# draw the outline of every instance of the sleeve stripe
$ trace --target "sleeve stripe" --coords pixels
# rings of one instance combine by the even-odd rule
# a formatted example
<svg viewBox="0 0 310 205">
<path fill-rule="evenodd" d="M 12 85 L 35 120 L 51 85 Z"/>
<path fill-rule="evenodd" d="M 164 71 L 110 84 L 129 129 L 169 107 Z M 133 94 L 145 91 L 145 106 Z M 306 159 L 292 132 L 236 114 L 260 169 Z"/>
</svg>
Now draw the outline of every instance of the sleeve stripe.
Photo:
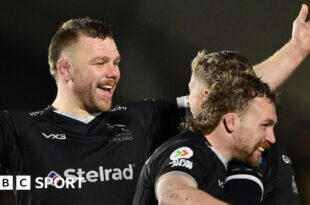
<svg viewBox="0 0 310 205">
<path fill-rule="evenodd" d="M 256 177 L 252 175 L 244 174 L 236 174 L 238 175 L 233 175 L 226 178 L 225 183 L 231 180 L 238 179 L 245 179 L 250 180 L 255 182 L 260 186 L 262 193 L 264 192 L 264 188 L 262 182 Z"/>
</svg>

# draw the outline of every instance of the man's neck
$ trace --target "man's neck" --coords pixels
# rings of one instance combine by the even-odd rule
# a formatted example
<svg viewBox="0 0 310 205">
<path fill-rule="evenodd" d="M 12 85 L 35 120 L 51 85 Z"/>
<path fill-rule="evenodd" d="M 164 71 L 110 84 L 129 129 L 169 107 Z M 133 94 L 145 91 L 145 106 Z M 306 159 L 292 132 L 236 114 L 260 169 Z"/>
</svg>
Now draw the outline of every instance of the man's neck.
<svg viewBox="0 0 310 205">
<path fill-rule="evenodd" d="M 75 103 L 74 99 L 68 100 L 63 100 L 67 98 L 60 98 L 58 96 L 52 104 L 53 107 L 58 111 L 66 113 L 69 113 L 80 116 L 90 116 L 94 114 L 96 113 L 91 113 L 84 109 L 80 106 Z"/>
<path fill-rule="evenodd" d="M 98 113 L 91 115 L 83 116 L 73 113 L 60 111 L 56 109 L 56 110 L 53 111 L 57 113 L 71 118 L 82 122 L 86 124 L 90 122 L 96 118 L 100 113 Z"/>
<path fill-rule="evenodd" d="M 207 140 L 208 140 L 212 147 L 216 149 L 227 161 L 231 160 L 232 156 L 230 151 L 230 147 L 229 143 L 226 143 L 227 139 L 223 139 L 226 138 L 222 135 L 219 135 L 216 133 L 213 132 L 205 136 Z"/>
</svg>

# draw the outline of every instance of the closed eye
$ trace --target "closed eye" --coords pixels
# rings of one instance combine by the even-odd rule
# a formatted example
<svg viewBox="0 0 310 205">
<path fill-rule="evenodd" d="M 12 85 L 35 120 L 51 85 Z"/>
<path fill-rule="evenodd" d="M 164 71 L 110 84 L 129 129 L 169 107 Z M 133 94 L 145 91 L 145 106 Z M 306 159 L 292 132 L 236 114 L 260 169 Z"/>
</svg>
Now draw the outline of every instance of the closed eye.
<svg viewBox="0 0 310 205">
<path fill-rule="evenodd" d="M 268 128 L 266 127 L 271 127 L 275 125 L 275 122 L 272 120 L 268 120 L 261 124 L 261 126 Z"/>
<path fill-rule="evenodd" d="M 98 65 L 103 65 L 107 62 L 103 61 L 99 61 L 101 62 L 96 62 L 93 64 Z"/>
<path fill-rule="evenodd" d="M 113 63 L 113 64 L 118 66 L 119 65 L 121 60 L 120 57 L 116 59 Z"/>
</svg>

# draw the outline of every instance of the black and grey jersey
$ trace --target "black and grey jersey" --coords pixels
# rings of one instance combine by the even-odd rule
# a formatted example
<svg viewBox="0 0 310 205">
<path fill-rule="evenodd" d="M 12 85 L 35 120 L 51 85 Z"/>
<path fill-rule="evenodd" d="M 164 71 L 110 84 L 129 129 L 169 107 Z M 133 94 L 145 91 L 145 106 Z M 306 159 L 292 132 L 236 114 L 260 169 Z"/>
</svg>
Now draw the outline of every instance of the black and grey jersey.
<svg viewBox="0 0 310 205">
<path fill-rule="evenodd" d="M 195 133 L 188 131 L 186 131 L 170 139 L 158 148 L 148 160 L 144 166 L 140 175 L 133 203 L 135 205 L 146 205 L 158 204 L 155 194 L 155 187 L 158 180 L 167 173 L 176 173 L 185 175 L 193 179 L 197 184 L 198 188 L 207 192 L 211 195 L 217 197 L 223 194 L 224 190 L 223 188 L 226 175 L 226 166 L 215 153 L 203 135 L 199 133 Z"/>
<path fill-rule="evenodd" d="M 286 153 L 277 146 L 277 144 L 273 144 L 271 148 L 264 153 L 263 158 L 265 160 L 263 164 L 264 169 L 263 174 L 264 192 L 263 205 L 301 205 L 299 193 L 295 179 L 295 174 L 294 170 L 292 166 L 292 162 Z"/>
<path fill-rule="evenodd" d="M 200 134 L 189 132 L 184 132 L 169 140 L 157 149 L 144 166 L 139 179 L 133 203 L 133 205 L 146 205 L 158 203 L 155 196 L 155 188 L 157 180 L 162 176 L 169 172 L 177 172 L 186 175 L 196 181 L 199 189 L 203 190 L 216 197 L 220 198 L 225 195 L 223 187 L 226 175 L 226 169 L 219 157 L 214 152 L 209 144 L 204 137 Z M 262 205 L 300 205 L 300 198 L 295 180 L 295 174 L 292 167 L 292 163 L 288 156 L 276 145 L 272 145 L 270 149 L 266 151 L 261 158 L 260 171 L 263 175 L 264 193 Z"/>
<path fill-rule="evenodd" d="M 108 112 L 100 114 L 87 124 L 54 112 L 52 107 L 36 112 L 16 111 L 4 112 L 0 113 L 0 163 L 3 168 L 7 169 L 9 174 L 14 176 L 21 175 L 31 175 L 31 191 L 17 191 L 17 203 L 21 205 L 53 204 L 73 204 L 78 205 L 93 204 L 109 204 L 118 205 L 131 204 L 139 174 L 145 161 L 154 150 L 164 141 L 177 133 L 179 122 L 179 113 L 176 105 L 165 101 L 158 101 L 150 100 L 115 106 Z M 79 180 L 75 180 L 74 187 L 61 183 L 68 178 L 72 179 L 81 178 L 81 187 L 77 187 Z M 51 179 L 53 183 L 47 187 L 43 180 L 47 178 Z"/>
</svg>

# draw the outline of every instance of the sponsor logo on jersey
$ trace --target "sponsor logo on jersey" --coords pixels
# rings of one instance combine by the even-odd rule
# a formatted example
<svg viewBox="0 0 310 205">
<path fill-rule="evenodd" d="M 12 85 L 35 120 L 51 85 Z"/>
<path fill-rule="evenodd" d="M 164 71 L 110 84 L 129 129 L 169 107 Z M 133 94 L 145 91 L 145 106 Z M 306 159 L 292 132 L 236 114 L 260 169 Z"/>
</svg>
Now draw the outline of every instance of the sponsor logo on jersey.
<svg viewBox="0 0 310 205">
<path fill-rule="evenodd" d="M 219 179 L 218 178 L 218 183 L 219 187 L 224 188 L 224 182 Z"/>
<path fill-rule="evenodd" d="M 91 182 L 96 182 L 101 181 L 99 182 L 110 181 L 131 180 L 133 180 L 133 172 L 134 164 L 129 164 L 128 167 L 122 168 L 104 168 L 103 166 L 99 166 L 97 170 L 89 170 L 87 171 L 80 168 L 75 169 L 71 168 L 64 171 L 64 176 L 67 178 L 83 178 L 82 183 Z"/>
<path fill-rule="evenodd" d="M 168 163 L 172 166 L 170 167 L 185 167 L 189 169 L 192 169 L 193 165 L 193 162 L 189 161 L 191 160 L 181 159 L 178 159 L 174 160 Z"/>
<path fill-rule="evenodd" d="M 61 140 L 66 140 L 66 135 L 64 134 L 47 134 L 43 132 L 42 134 L 46 139 Z"/>
<path fill-rule="evenodd" d="M 191 148 L 187 147 L 180 147 L 172 152 L 170 156 L 170 160 L 172 160 L 172 161 L 168 163 L 172 166 L 170 167 L 185 167 L 189 169 L 192 169 L 193 165 L 193 162 L 187 159 L 191 158 L 193 156 L 193 152 Z"/>
<path fill-rule="evenodd" d="M 171 153 L 170 158 L 172 160 L 183 159 L 185 159 L 183 158 L 188 159 L 193 156 L 193 152 L 192 149 L 191 149 L 188 147 L 181 147 L 177 149 Z"/>
<path fill-rule="evenodd" d="M 38 116 L 44 114 L 44 111 L 43 110 L 41 111 L 30 112 L 29 115 L 33 117 L 36 116 Z"/>
<path fill-rule="evenodd" d="M 291 164 L 291 161 L 289 157 L 285 155 L 282 155 L 282 158 L 285 163 L 290 164 Z"/>
</svg>

